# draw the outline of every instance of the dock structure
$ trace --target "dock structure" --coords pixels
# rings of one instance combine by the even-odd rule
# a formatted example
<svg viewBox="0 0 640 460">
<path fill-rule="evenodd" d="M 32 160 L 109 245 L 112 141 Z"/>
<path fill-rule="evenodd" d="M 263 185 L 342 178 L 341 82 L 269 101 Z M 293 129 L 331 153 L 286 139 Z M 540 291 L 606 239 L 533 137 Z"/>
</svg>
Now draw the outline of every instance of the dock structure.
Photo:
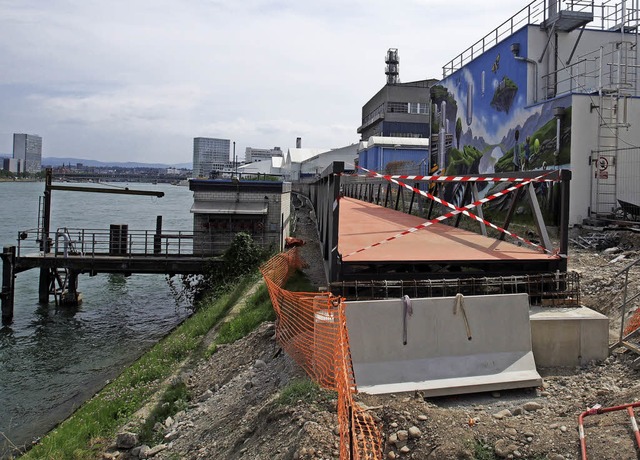
<svg viewBox="0 0 640 460">
<path fill-rule="evenodd" d="M 79 274 L 120 273 L 126 276 L 134 273 L 145 274 L 199 274 L 203 272 L 206 264 L 216 258 L 193 253 L 194 233 L 189 231 L 171 231 L 162 229 L 162 217 L 158 215 L 155 230 L 130 230 L 127 225 L 112 224 L 109 229 L 61 228 L 52 231 L 50 227 L 51 215 L 51 195 L 53 191 L 74 191 L 162 197 L 164 192 L 60 185 L 52 185 L 51 169 L 47 169 L 45 189 L 38 229 L 19 231 L 17 235 L 17 245 L 4 246 L 1 256 L 3 271 L 0 299 L 3 324 L 10 324 L 13 319 L 14 308 L 15 278 L 18 274 L 31 269 L 39 269 L 39 302 L 48 303 L 52 295 L 57 304 L 73 306 L 81 302 L 81 297 L 78 291 L 78 278 Z"/>
</svg>

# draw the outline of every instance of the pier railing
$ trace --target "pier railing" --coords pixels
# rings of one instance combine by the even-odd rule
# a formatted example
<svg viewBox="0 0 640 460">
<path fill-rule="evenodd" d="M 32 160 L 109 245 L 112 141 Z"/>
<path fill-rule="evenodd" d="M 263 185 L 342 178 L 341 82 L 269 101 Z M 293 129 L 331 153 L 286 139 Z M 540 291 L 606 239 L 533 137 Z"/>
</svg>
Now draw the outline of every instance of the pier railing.
<svg viewBox="0 0 640 460">
<path fill-rule="evenodd" d="M 207 232 L 198 232 L 179 230 L 163 230 L 159 234 L 154 230 L 133 230 L 119 226 L 113 226 L 108 229 L 61 228 L 50 234 L 48 244 L 50 249 L 47 255 L 54 257 L 64 257 L 77 256 L 90 257 L 105 256 L 128 257 L 153 256 L 157 257 L 192 256 L 210 257 L 222 253 L 230 244 L 234 237 L 233 233 L 218 233 L 211 235 Z M 42 234 L 41 229 L 30 229 L 18 232 L 17 257 L 43 253 Z M 267 244 L 267 238 L 253 235 L 254 241 L 259 245 Z"/>
</svg>

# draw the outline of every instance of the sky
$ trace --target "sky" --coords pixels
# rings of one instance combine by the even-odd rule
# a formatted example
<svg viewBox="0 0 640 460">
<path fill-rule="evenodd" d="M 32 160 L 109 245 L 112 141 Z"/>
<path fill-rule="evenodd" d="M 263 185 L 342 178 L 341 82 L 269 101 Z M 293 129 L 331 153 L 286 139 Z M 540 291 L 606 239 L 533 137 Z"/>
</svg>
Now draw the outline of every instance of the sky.
<svg viewBox="0 0 640 460">
<path fill-rule="evenodd" d="M 12 133 L 38 134 L 43 137 L 43 157 L 69 157 L 98 160 L 177 164 L 192 162 L 194 137 L 217 137 L 235 141 L 238 158 L 243 159 L 245 148 L 295 147 L 296 138 L 301 136 L 303 148 L 336 148 L 358 142 L 362 107 L 385 83 L 385 53 L 390 47 L 399 49 L 401 82 L 443 77 L 441 67 L 527 5 L 527 1 L 507 2 L 496 0 L 155 0 L 0 0 L 0 154 L 12 153 Z"/>
</svg>

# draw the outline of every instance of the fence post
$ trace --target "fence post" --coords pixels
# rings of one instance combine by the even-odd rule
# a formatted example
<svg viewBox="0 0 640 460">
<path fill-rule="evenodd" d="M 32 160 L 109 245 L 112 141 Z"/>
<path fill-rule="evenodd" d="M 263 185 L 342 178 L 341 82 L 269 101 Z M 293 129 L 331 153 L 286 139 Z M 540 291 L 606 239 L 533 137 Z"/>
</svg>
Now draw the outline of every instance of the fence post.
<svg viewBox="0 0 640 460">
<path fill-rule="evenodd" d="M 560 234 L 560 254 L 566 257 L 562 258 L 560 270 L 567 271 L 567 260 L 569 241 L 569 226 L 570 192 L 570 183 L 572 175 L 571 170 L 560 170 L 560 220 L 559 224 Z"/>
</svg>

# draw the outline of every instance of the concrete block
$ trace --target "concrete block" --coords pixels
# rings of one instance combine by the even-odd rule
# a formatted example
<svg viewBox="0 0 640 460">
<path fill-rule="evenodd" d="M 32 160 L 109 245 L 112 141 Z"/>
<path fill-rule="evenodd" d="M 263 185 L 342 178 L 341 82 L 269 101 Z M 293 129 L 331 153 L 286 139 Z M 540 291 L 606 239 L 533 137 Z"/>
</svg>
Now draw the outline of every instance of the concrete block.
<svg viewBox="0 0 640 460">
<path fill-rule="evenodd" d="M 586 364 L 593 360 L 597 361 L 606 359 L 608 355 L 609 319 L 604 315 L 583 306 L 577 307 L 558 308 L 544 307 L 530 307 L 532 346 L 536 362 L 539 367 L 572 367 Z"/>
<path fill-rule="evenodd" d="M 536 370 L 531 344 L 529 320 L 528 297 L 525 293 L 504 295 L 464 297 L 464 315 L 455 297 L 412 299 L 412 315 L 404 315 L 401 299 L 374 301 L 348 301 L 346 308 L 347 325 L 354 371 L 358 390 L 365 393 L 376 394 L 422 390 L 426 396 L 436 396 L 538 386 L 543 382 Z"/>
</svg>

